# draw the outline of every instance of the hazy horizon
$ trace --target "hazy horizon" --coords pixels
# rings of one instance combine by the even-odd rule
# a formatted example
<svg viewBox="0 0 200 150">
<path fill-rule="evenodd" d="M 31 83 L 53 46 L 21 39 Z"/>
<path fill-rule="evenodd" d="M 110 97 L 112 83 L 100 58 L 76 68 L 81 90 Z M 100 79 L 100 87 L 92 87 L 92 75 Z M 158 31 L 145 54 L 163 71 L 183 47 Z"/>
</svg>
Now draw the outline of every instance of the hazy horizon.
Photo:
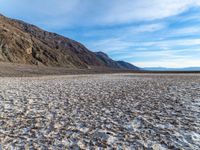
<svg viewBox="0 0 200 150">
<path fill-rule="evenodd" d="M 58 1 L 54 0 L 45 0 L 41 1 L 37 0 L 33 1 L 29 0 L 11 1 L 13 0 L 0 0 L 0 13 L 11 18 L 19 19 L 38 26 L 46 30 L 60 34 L 73 39 L 82 43 L 92 51 L 102 51 L 106 53 L 115 60 L 123 60 L 140 67 L 156 67 L 175 68 L 200 67 L 200 15 L 200 0 L 154 0 L 150 1 L 146 0 L 112 0 L 108 1 L 104 0 L 97 1 L 85 0 L 84 3 L 80 0 L 62 0 Z"/>
</svg>

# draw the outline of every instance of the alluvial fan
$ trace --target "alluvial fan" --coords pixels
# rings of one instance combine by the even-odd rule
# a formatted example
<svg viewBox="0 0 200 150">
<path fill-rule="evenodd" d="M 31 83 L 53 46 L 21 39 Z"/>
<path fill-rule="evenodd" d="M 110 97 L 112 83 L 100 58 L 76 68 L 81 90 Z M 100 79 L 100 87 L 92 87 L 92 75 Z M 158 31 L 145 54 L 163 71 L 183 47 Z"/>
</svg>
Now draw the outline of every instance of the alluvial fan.
<svg viewBox="0 0 200 150">
<path fill-rule="evenodd" d="M 103 148 L 112 149 L 185 149 L 187 150 L 200 149 L 200 75 L 155 75 L 145 74 L 141 75 L 127 74 L 116 74 L 114 75 L 90 75 L 35 77 L 29 78 L 0 78 L 0 149 L 92 149 Z"/>
</svg>

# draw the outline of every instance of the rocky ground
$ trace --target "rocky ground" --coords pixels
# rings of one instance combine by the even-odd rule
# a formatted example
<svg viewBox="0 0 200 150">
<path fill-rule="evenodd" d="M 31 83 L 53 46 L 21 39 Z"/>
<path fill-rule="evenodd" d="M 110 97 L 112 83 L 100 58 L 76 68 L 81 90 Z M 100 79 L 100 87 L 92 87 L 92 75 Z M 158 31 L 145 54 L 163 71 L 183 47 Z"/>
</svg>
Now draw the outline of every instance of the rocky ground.
<svg viewBox="0 0 200 150">
<path fill-rule="evenodd" d="M 89 69 L 76 69 L 63 67 L 59 67 L 41 66 L 36 66 L 32 65 L 20 64 L 10 63 L 0 62 L 0 77 L 30 77 L 56 75 L 70 75 L 91 74 L 95 74 L 120 73 L 141 73 L 140 71 L 136 70 L 130 70 L 114 69 L 102 67 L 93 67 Z M 195 71 L 197 72 L 189 72 L 192 73 L 200 73 L 200 71 Z"/>
<path fill-rule="evenodd" d="M 43 150 L 50 149 L 56 150 L 75 149 L 125 149 L 153 149 L 158 150 L 171 149 L 200 150 L 200 75 L 176 75 L 130 74 L 120 74 L 104 75 L 100 74 L 98 75 L 55 76 L 20 78 L 0 78 L 0 150 L 7 150 L 39 149 Z"/>
</svg>

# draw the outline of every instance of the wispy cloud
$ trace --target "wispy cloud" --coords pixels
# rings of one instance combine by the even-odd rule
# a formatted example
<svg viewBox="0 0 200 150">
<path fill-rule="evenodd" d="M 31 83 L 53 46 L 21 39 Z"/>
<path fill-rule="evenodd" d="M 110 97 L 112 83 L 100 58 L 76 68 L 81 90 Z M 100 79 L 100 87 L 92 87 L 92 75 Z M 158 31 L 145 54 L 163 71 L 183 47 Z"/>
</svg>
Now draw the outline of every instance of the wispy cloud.
<svg viewBox="0 0 200 150">
<path fill-rule="evenodd" d="M 97 25 L 120 24 L 129 23 L 133 22 L 142 21 L 146 21 L 150 20 L 161 19 L 172 16 L 177 15 L 188 9 L 192 7 L 196 7 L 200 5 L 199 0 L 150 0 L 152 1 L 146 0 L 102 0 L 98 1 L 88 0 L 84 0 L 84 2 L 81 0 L 34 0 L 22 0 L 18 1 L 8 0 L 0 0 L 0 9 L 7 14 L 17 16 L 23 14 L 23 18 L 28 19 L 26 20 L 37 19 L 41 24 L 51 27 L 49 26 L 63 27 L 63 23 L 66 26 L 86 26 Z"/>
<path fill-rule="evenodd" d="M 116 38 L 116 39 L 114 38 L 112 39 L 108 39 L 97 41 L 93 43 L 88 44 L 88 46 L 92 49 L 96 51 L 101 51 L 108 52 L 119 51 L 127 49 L 134 44 L 132 42 L 124 41 L 120 39 Z"/>
<path fill-rule="evenodd" d="M 168 32 L 168 37 L 180 36 L 178 37 L 182 36 L 185 36 L 197 34 L 200 34 L 200 27 L 196 25 L 195 26 L 191 26 L 175 29 L 174 29 Z"/>
<path fill-rule="evenodd" d="M 164 59 L 154 60 L 148 61 L 132 62 L 132 64 L 142 67 L 163 67 L 174 68 L 178 68 L 195 67 L 199 67 L 200 61 L 199 59 L 194 59 L 183 57 L 185 58 L 179 59 L 171 59 L 173 58 L 168 59 Z"/>
<path fill-rule="evenodd" d="M 162 47 L 160 48 L 165 47 L 174 47 L 183 46 L 181 47 L 188 46 L 193 46 L 197 45 L 200 46 L 200 40 L 199 38 L 197 39 L 183 39 L 167 40 L 160 41 L 148 42 L 137 42 L 138 45 L 143 46 L 147 46 Z"/>
<path fill-rule="evenodd" d="M 138 21 L 151 20 L 160 19 L 176 15 L 192 7 L 200 5 L 198 0 L 161 0 L 163 1 L 157 0 L 153 0 L 149 1 L 145 0 L 119 0 L 114 2 L 112 1 L 115 5 L 108 11 L 108 15 L 102 20 L 106 22 L 107 23 L 118 23 L 134 21 Z"/>
</svg>

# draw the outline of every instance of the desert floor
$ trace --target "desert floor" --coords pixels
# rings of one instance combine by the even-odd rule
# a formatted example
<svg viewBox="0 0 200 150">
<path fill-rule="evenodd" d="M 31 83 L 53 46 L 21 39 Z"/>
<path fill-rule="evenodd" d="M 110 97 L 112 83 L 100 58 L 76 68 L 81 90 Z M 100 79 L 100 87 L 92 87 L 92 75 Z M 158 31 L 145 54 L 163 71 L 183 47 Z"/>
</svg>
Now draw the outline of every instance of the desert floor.
<svg viewBox="0 0 200 150">
<path fill-rule="evenodd" d="M 55 76 L 31 77 L 0 77 L 0 150 L 15 149 L 55 149 L 104 149 L 153 149 L 158 150 L 163 149 L 177 149 L 196 150 L 200 149 L 200 75 L 190 74 L 167 74 L 100 74 L 96 75 L 77 75 Z"/>
</svg>

